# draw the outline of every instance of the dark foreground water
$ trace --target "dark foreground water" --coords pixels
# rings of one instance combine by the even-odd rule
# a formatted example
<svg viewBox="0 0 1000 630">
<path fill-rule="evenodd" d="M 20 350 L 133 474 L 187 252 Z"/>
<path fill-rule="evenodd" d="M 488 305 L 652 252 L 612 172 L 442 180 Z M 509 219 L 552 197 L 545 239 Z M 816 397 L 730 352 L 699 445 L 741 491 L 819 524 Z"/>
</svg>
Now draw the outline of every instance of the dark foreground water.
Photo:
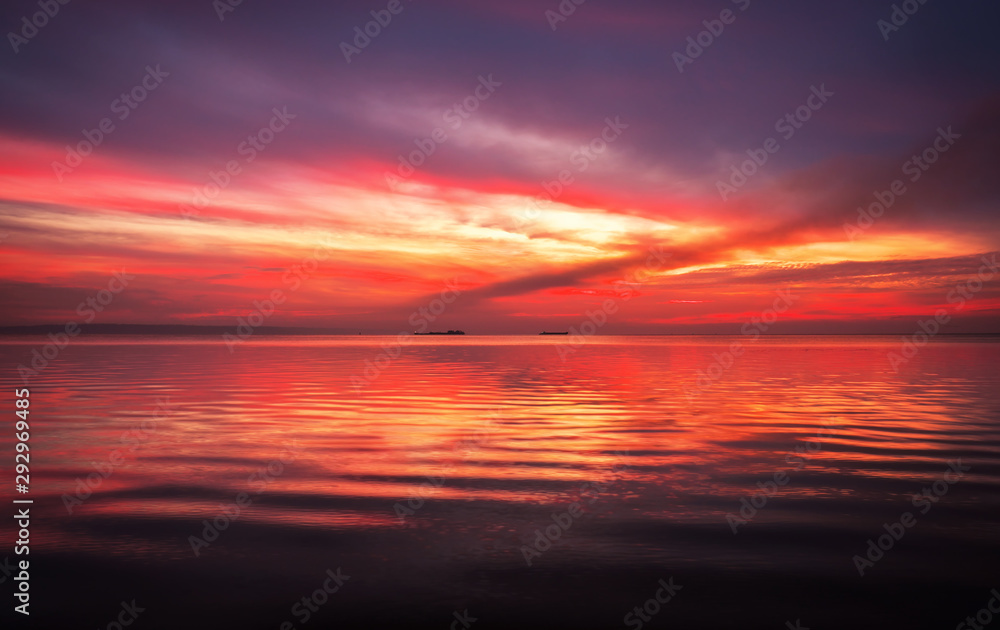
<svg viewBox="0 0 1000 630">
<path fill-rule="evenodd" d="M 786 621 L 810 628 L 953 628 L 978 612 L 985 627 L 1000 627 L 987 608 L 1000 577 L 1000 344 L 988 339 L 935 339 L 894 370 L 888 353 L 901 351 L 898 337 L 789 337 L 746 341 L 741 357 L 726 356 L 733 337 L 593 337 L 570 353 L 566 337 L 416 337 L 400 349 L 391 337 L 258 338 L 229 350 L 220 339 L 94 338 L 77 340 L 31 380 L 31 628 L 114 628 L 125 603 L 142 609 L 131 628 L 474 628 L 787 628 Z M 0 343 L 7 428 L 2 431 L 4 555 L 13 556 L 13 470 L 14 389 L 24 387 L 15 369 L 45 344 L 38 338 L 16 338 Z M 13 618 L 12 577 L 2 571 L 5 618 Z"/>
</svg>

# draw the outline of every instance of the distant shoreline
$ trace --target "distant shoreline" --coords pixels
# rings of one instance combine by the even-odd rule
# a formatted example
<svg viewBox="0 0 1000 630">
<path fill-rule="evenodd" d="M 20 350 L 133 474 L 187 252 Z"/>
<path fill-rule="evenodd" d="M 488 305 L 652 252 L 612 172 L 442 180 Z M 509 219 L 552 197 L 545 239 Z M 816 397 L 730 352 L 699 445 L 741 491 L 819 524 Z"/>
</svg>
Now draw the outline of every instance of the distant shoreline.
<svg viewBox="0 0 1000 630">
<path fill-rule="evenodd" d="M 83 335 L 108 335 L 135 336 L 144 335 L 173 336 L 219 336 L 233 330 L 233 326 L 189 325 L 96 324 L 79 326 Z M 340 328 L 265 327 L 254 329 L 254 335 L 269 336 L 344 336 L 352 337 L 365 336 L 373 337 L 396 336 L 398 332 L 381 333 L 352 331 Z M 0 326 L 0 336 L 10 337 L 53 334 L 63 332 L 66 325 L 33 325 L 29 326 Z M 874 337 L 892 337 L 913 333 L 912 330 L 889 333 L 843 333 L 821 332 L 777 333 L 761 335 L 768 337 L 816 336 L 845 337 L 869 336 Z M 739 332 L 726 333 L 686 332 L 662 333 L 650 332 L 646 333 L 628 333 L 596 335 L 600 337 L 639 337 L 650 336 L 679 337 L 698 336 L 739 337 Z M 469 333 L 462 335 L 432 335 L 436 337 L 503 337 L 540 336 L 537 332 L 518 333 Z M 937 337 L 1000 337 L 1000 332 L 947 333 L 941 332 Z"/>
</svg>

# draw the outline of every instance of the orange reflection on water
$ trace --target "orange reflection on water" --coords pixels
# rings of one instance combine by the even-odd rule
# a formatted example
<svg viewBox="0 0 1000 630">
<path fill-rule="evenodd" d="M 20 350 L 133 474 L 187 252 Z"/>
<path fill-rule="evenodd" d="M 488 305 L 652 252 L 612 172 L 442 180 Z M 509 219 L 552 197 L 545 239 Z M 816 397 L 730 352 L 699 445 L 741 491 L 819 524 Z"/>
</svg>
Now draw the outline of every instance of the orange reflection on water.
<svg viewBox="0 0 1000 630">
<path fill-rule="evenodd" d="M 398 527 L 395 504 L 420 505 L 413 518 L 436 518 L 428 505 L 561 506 L 578 498 L 584 483 L 606 481 L 600 503 L 625 515 L 710 523 L 779 470 L 794 478 L 781 495 L 842 501 L 892 495 L 899 480 L 919 485 L 936 477 L 946 460 L 959 454 L 973 464 L 995 463 L 1000 449 L 996 363 L 1000 345 L 989 340 L 930 343 L 896 375 L 885 356 L 899 344 L 894 338 L 772 338 L 746 344 L 746 352 L 721 372 L 711 367 L 734 339 L 721 337 L 594 337 L 561 359 L 558 338 L 417 338 L 360 389 L 353 382 L 394 338 L 253 338 L 232 353 L 217 339 L 81 341 L 49 368 L 36 396 L 47 412 L 36 417 L 35 439 L 46 446 L 38 458 L 36 492 L 49 496 L 52 516 L 65 519 L 60 496 L 76 493 L 94 472 L 111 468 L 71 517 L 204 520 L 242 491 L 255 500 L 244 516 L 247 521 L 335 528 Z M 969 477 L 996 486 L 995 468 L 984 465 Z M 691 389 L 705 373 L 719 375 L 691 396 Z M 29 346 L 6 345 L 3 350 L 13 355 Z"/>
</svg>

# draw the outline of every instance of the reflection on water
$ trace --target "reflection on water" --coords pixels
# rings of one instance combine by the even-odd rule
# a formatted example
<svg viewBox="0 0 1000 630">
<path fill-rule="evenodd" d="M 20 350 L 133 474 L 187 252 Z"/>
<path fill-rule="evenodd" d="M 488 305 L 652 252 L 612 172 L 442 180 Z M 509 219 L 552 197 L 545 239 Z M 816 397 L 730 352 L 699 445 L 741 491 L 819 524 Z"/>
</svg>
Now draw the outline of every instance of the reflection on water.
<svg viewBox="0 0 1000 630">
<path fill-rule="evenodd" d="M 887 358 L 899 339 L 874 337 L 796 337 L 761 339 L 723 370 L 711 367 L 733 339 L 722 337 L 594 337 L 563 360 L 557 349 L 565 337 L 416 337 L 391 361 L 370 369 L 395 337 L 259 338 L 229 351 L 219 338 L 81 338 L 32 381 L 33 551 L 41 567 L 36 581 L 79 603 L 70 619 L 100 622 L 101 592 L 110 606 L 139 595 L 161 608 L 145 620 L 149 627 L 208 627 L 218 617 L 230 627 L 276 628 L 327 569 L 340 566 L 352 577 L 321 615 L 329 627 L 391 627 L 402 620 L 448 626 L 453 611 L 471 610 L 478 627 L 622 627 L 624 615 L 649 597 L 661 577 L 686 585 L 654 621 L 664 627 L 782 627 L 787 618 L 822 627 L 957 625 L 995 585 L 1000 493 L 1000 345 L 989 339 L 942 340 L 927 345 L 896 374 Z M 862 578 L 851 559 L 912 505 L 912 496 L 940 478 L 956 458 L 972 469 Z M 0 345 L 7 366 L 27 361 L 41 339 L 17 338 Z M 727 518 L 756 495 L 760 509 L 734 532 Z M 194 556 L 191 537 L 208 542 L 205 520 L 226 526 Z M 5 391 L 22 386 L 13 369 L 6 374 Z M 922 613 L 906 603 L 915 596 L 928 604 Z M 219 519 L 242 498 L 238 516 Z M 562 516 L 576 503 L 579 515 Z"/>
</svg>

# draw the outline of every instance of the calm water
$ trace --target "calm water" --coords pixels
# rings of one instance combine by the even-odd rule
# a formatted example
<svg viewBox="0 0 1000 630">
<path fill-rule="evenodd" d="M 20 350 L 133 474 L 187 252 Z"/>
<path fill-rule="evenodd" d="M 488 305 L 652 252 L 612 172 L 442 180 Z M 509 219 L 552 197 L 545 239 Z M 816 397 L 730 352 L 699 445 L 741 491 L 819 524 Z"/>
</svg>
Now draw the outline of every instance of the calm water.
<svg viewBox="0 0 1000 630">
<path fill-rule="evenodd" d="M 467 609 L 471 628 L 782 628 L 798 619 L 809 628 L 951 628 L 986 606 L 1000 578 L 1000 344 L 988 338 L 934 340 L 894 372 L 887 355 L 901 346 L 897 337 L 795 337 L 760 339 L 732 362 L 724 353 L 736 337 L 595 337 L 567 355 L 565 337 L 416 337 L 391 360 L 393 337 L 258 338 L 229 351 L 218 338 L 93 337 L 76 341 L 31 381 L 32 627 L 108 627 L 126 600 L 145 608 L 135 628 L 339 628 L 450 627 Z M 907 511 L 916 521 L 861 577 L 855 559 Z M 41 338 L 15 338 L 0 344 L 6 366 L 29 361 Z M 304 619 L 303 597 L 310 597 L 339 568 L 349 579 Z M 682 587 L 668 604 L 648 603 L 670 578 Z M 16 370 L 4 371 L 3 401 L 13 410 Z M 12 454 L 11 430 L 4 430 L 0 447 Z M 244 503 L 235 519 L 221 516 L 238 500 Z M 945 472 L 960 457 L 963 475 Z M 760 507 L 739 515 L 743 499 Z M 206 533 L 205 519 L 226 527 Z M 14 497 L 5 480 L 4 504 Z M 913 500 L 927 487 L 933 498 Z"/>
</svg>

